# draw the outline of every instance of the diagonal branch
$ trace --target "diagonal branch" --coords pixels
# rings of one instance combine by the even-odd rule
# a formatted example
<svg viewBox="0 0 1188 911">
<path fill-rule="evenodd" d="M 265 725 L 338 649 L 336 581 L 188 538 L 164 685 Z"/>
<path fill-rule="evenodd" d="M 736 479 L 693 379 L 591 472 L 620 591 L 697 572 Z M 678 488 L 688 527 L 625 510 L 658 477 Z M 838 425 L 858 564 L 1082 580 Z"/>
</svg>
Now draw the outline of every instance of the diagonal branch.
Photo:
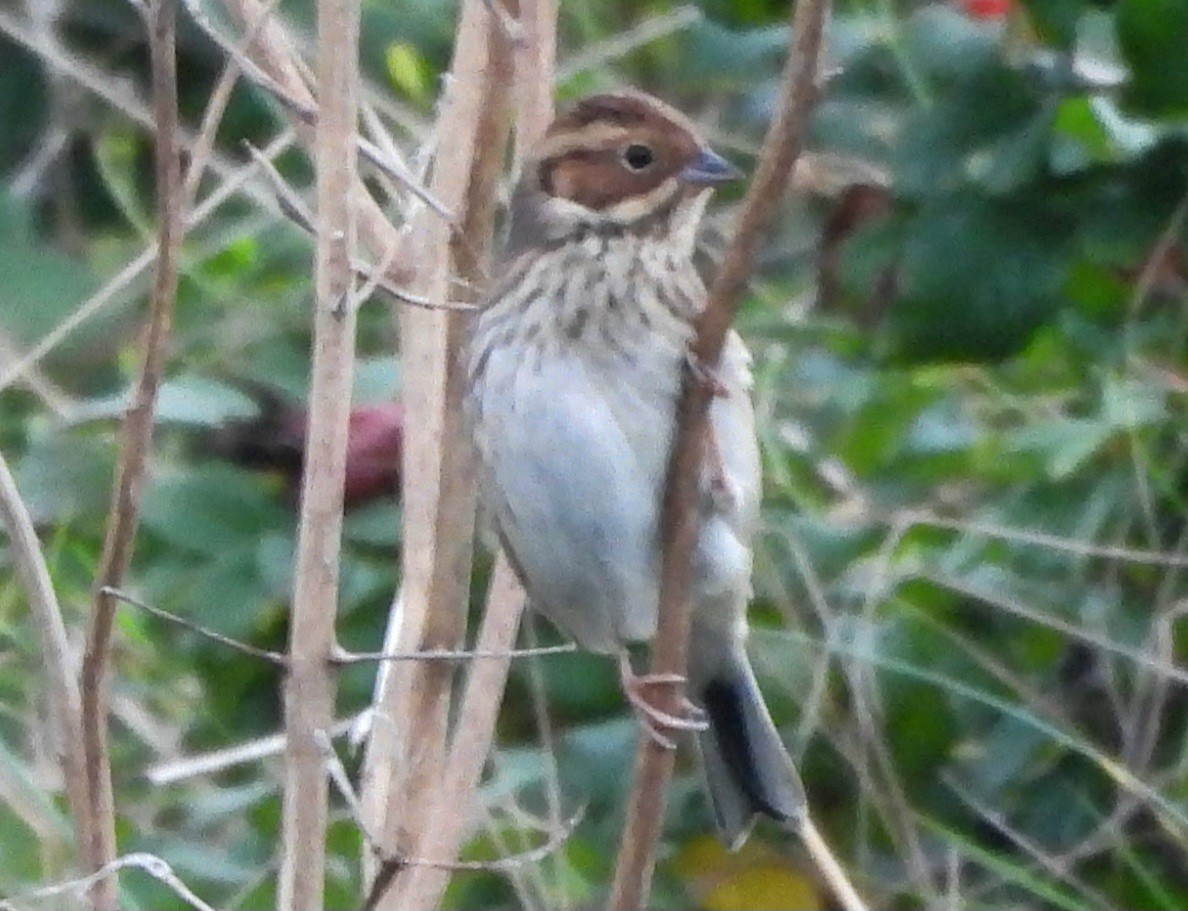
<svg viewBox="0 0 1188 911">
<path fill-rule="evenodd" d="M 697 325 L 691 353 L 701 364 L 716 365 L 753 265 L 763 231 L 783 198 L 818 94 L 818 62 L 829 0 L 801 0 L 795 7 L 792 22 L 792 46 L 784 71 L 778 108 L 763 145 L 757 171 L 742 205 L 740 216 Z M 686 380 L 678 410 L 679 424 L 670 460 L 663 512 L 664 546 L 657 633 L 653 648 L 652 673 L 685 675 L 689 629 L 690 562 L 698 531 L 695 506 L 707 431 L 711 390 L 704 384 Z M 640 737 L 636 758 L 634 782 L 608 907 L 612 909 L 641 909 L 646 904 L 674 757 L 650 738 Z M 678 712 L 679 692 L 671 692 L 669 711 Z"/>
<path fill-rule="evenodd" d="M 81 720 L 81 700 L 61 611 L 35 530 L 4 457 L 0 453 L 0 523 L 6 530 L 17 574 L 22 583 L 41 642 L 42 660 L 46 669 L 54 746 L 58 754 L 79 849 L 90 842 L 85 758 L 83 750 Z"/>
<path fill-rule="evenodd" d="M 113 863 L 116 857 L 115 813 L 108 742 L 108 669 L 117 601 L 105 589 L 119 588 L 130 564 L 138 523 L 138 507 L 151 438 L 158 390 L 165 366 L 178 281 L 178 264 L 184 229 L 176 77 L 176 31 L 175 0 L 154 0 L 149 9 L 148 22 L 153 84 L 153 106 L 156 125 L 155 181 L 159 224 L 159 249 L 148 317 L 143 337 L 144 358 L 132 405 L 126 413 L 104 546 L 99 567 L 81 675 L 82 723 L 89 801 L 89 840 L 83 851 L 88 871 L 95 872 Z M 95 908 L 115 908 L 118 903 L 118 883 L 114 873 L 95 882 L 90 895 Z"/>
</svg>

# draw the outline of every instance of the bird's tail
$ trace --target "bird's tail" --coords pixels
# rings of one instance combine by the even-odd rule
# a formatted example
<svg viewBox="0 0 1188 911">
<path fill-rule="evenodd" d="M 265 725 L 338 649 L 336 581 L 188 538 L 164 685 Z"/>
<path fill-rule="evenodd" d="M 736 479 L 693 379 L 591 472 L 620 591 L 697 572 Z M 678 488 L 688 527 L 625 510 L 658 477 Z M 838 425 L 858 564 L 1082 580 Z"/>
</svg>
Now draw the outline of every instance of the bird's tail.
<svg viewBox="0 0 1188 911">
<path fill-rule="evenodd" d="M 706 787 L 720 836 L 731 850 L 737 849 L 745 840 L 758 813 L 794 827 L 806 811 L 806 796 L 797 770 L 782 743 L 762 697 L 741 642 L 731 644 L 714 664 L 712 674 L 703 680 L 693 679 L 694 698 L 702 704 L 708 716 L 708 729 L 697 736 Z"/>
</svg>

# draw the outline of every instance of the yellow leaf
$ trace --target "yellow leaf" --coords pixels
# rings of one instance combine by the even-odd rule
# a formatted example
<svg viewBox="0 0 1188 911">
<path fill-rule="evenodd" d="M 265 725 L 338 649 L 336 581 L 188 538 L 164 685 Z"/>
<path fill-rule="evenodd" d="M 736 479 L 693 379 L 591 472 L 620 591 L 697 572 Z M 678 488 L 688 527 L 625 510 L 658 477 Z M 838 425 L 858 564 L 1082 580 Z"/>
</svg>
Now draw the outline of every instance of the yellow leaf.
<svg viewBox="0 0 1188 911">
<path fill-rule="evenodd" d="M 385 62 L 388 75 L 393 85 L 415 101 L 424 101 L 428 98 L 430 89 L 426 62 L 414 46 L 406 43 L 393 43 L 388 46 L 385 53 Z"/>
<path fill-rule="evenodd" d="M 796 909 L 800 911 L 813 911 L 823 906 L 813 878 L 804 874 L 797 864 L 753 838 L 737 854 L 726 851 L 717 840 L 709 836 L 701 836 L 686 844 L 677 858 L 677 867 L 687 877 L 691 890 L 697 897 L 701 907 L 707 911 L 760 911 L 764 909 Z"/>
</svg>

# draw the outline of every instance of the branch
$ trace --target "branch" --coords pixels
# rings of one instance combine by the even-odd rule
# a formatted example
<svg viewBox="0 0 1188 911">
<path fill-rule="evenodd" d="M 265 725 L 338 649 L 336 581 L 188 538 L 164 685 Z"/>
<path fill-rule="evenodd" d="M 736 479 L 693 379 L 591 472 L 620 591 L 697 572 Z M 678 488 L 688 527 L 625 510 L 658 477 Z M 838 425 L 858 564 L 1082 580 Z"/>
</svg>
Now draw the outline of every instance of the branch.
<svg viewBox="0 0 1188 911">
<path fill-rule="evenodd" d="M 469 590 L 476 502 L 472 446 L 461 408 L 464 379 L 457 355 L 466 325 L 460 314 L 402 309 L 398 310 L 408 435 L 404 446 L 402 588 L 389 623 L 398 626 L 394 651 L 454 649 L 464 634 Z M 417 290 L 435 302 L 453 294 L 476 296 L 472 288 L 482 284 L 493 225 L 496 185 L 502 170 L 509 127 L 512 46 L 482 0 L 463 0 L 452 65 L 436 134 L 449 140 L 439 144 L 429 190 L 455 215 L 462 230 L 461 240 L 433 211 L 418 209 L 409 234 L 416 243 Z M 392 666 L 380 685 L 364 769 L 362 795 L 366 823 L 390 855 L 421 856 L 419 841 L 431 821 L 424 811 L 440 780 L 444 763 L 453 669 L 441 663 Z M 401 899 L 407 877 L 398 873 L 378 900 L 380 908 L 409 908 Z M 456 276 L 473 287 L 458 286 Z"/>
<path fill-rule="evenodd" d="M 316 110 L 315 98 L 300 71 L 296 52 L 282 25 L 274 18 L 267 18 L 268 4 L 263 0 L 223 0 L 224 4 L 243 28 L 247 29 L 259 22 L 258 31 L 246 50 L 253 63 L 284 92 L 285 96 L 293 99 L 307 110 Z M 393 226 L 356 174 L 346 193 L 356 208 L 357 226 L 361 239 L 376 257 L 383 257 L 386 251 L 396 244 L 401 251 L 405 249 L 405 236 Z M 403 285 L 412 273 L 411 260 L 403 255 L 400 262 L 390 270 L 388 277 L 394 285 Z M 314 130 L 298 116 L 294 118 L 294 125 L 308 146 Z"/>
<path fill-rule="evenodd" d="M 418 855 L 435 863 L 409 869 L 401 893 L 401 908 L 440 908 L 451 866 L 462 846 L 481 773 L 490 752 L 509 667 L 507 659 L 471 666 L 457 719 L 446 767 L 433 800 L 422 817 L 430 822 L 418 842 Z M 553 116 L 553 73 L 555 62 L 557 0 L 521 0 L 516 5 L 520 36 L 515 46 L 516 144 L 517 163 L 543 136 Z M 500 556 L 494 568 L 477 646 L 482 651 L 505 652 L 512 648 L 519 628 L 525 597 L 505 557 Z"/>
<path fill-rule="evenodd" d="M 6 461 L 0 452 L 0 519 L 7 533 L 17 574 L 25 590 L 32 616 L 40 638 L 42 659 L 46 669 L 54 749 L 58 754 L 79 851 L 89 843 L 89 812 L 85 759 L 82 742 L 81 700 L 61 611 L 33 524 L 22 500 Z"/>
<path fill-rule="evenodd" d="M 828 11 L 828 0 L 800 0 L 795 7 L 792 22 L 792 46 L 784 71 L 778 108 L 765 140 L 754 179 L 743 202 L 738 221 L 696 327 L 691 353 L 702 364 L 715 365 L 737 310 L 763 231 L 783 197 L 802 144 L 803 136 L 818 93 L 818 58 Z M 708 427 L 708 409 L 711 392 L 704 383 L 690 382 L 686 376 L 678 411 L 678 426 L 671 455 L 663 509 L 664 544 L 657 632 L 653 647 L 651 673 L 685 675 L 689 629 L 689 567 L 698 529 L 695 506 L 701 472 L 701 459 Z M 640 737 L 637 750 L 633 785 L 608 908 L 637 909 L 646 905 L 674 756 L 650 738 Z M 668 710 L 679 713 L 680 692 L 670 692 Z"/>
<path fill-rule="evenodd" d="M 348 305 L 352 297 L 356 214 L 351 191 L 356 182 L 359 4 L 353 0 L 319 0 L 317 8 L 319 111 L 316 133 L 317 238 L 313 362 L 289 649 L 289 669 L 285 690 L 286 749 L 282 823 L 282 860 L 277 902 L 280 909 L 311 909 L 323 906 L 328 788 L 318 736 L 333 726 L 336 682 L 332 659 L 336 649 L 335 623 L 338 594 L 344 487 L 355 345 L 356 309 Z"/>
<path fill-rule="evenodd" d="M 438 908 L 448 881 L 448 870 L 461 849 L 473 811 L 476 790 L 494 738 L 495 726 L 506 682 L 510 662 L 505 658 L 471 666 L 446 768 L 423 815 L 423 832 L 418 841 L 417 855 L 429 861 L 409 870 L 400 895 L 400 908 Z M 480 650 L 507 650 L 515 640 L 523 611 L 524 596 L 506 559 L 500 558 L 494 570 L 478 643 Z"/>
<path fill-rule="evenodd" d="M 491 745 L 508 669 L 507 660 L 495 660 L 471 667 L 448 758 L 444 754 L 450 679 L 432 667 L 419 667 L 388 677 L 377 708 L 376 721 L 401 718 L 404 742 L 415 744 L 415 753 L 398 756 L 392 725 L 376 727 L 368 758 L 365 795 L 374 814 L 393 770 L 403 762 L 403 785 L 386 792 L 388 833 L 396 821 L 412 829 L 402 854 L 434 861 L 397 871 L 388 884 L 378 877 L 372 889 L 377 908 L 437 908 L 449 879 L 446 871 L 458 854 L 466 832 L 467 814 Z M 470 252 L 489 245 L 494 193 L 507 132 L 508 83 L 514 80 L 517 106 L 516 158 L 541 137 L 552 117 L 552 81 L 557 10 L 555 0 L 522 0 L 510 11 L 518 17 L 518 41 L 508 36 L 517 31 L 475 1 L 465 3 L 458 28 L 450 96 L 437 130 L 440 136 L 460 137 L 454 117 L 473 133 L 468 194 L 455 204 L 446 185 L 436 194 L 462 215 L 464 244 L 455 244 L 453 259 L 459 276 L 476 278 L 481 274 Z M 407 498 L 405 539 L 406 585 L 401 604 L 424 606 L 401 617 L 401 642 L 425 648 L 457 640 L 465 625 L 464 600 L 468 584 L 474 501 L 469 435 L 459 415 L 461 378 L 457 367 L 458 325 L 438 324 L 433 338 L 404 315 L 406 376 L 412 359 L 446 345 L 442 354 L 422 363 L 423 390 L 406 390 L 410 404 L 427 394 L 429 408 L 451 408 L 430 448 L 417 458 L 417 447 L 406 445 L 405 496 L 426 491 L 424 511 L 417 518 Z M 512 648 L 525 599 L 506 561 L 500 558 L 494 570 L 478 648 L 498 652 Z M 429 535 L 420 552 L 434 555 L 444 573 L 417 560 L 413 535 Z M 419 482 L 410 472 L 417 463 L 429 475 Z M 434 179 L 455 180 L 460 176 L 435 172 Z M 421 582 L 416 575 L 428 570 L 433 574 Z M 427 596 L 418 586 L 429 584 Z"/>
<path fill-rule="evenodd" d="M 176 874 L 168 863 L 155 855 L 139 852 L 114 859 L 86 877 L 57 884 L 23 894 L 16 900 L 22 903 L 74 893 L 81 893 L 104 881 L 113 880 L 119 870 L 129 867 L 143 870 L 166 886 L 191 907 L 200 911 L 215 911 L 212 907 L 196 895 Z M 17 904 L 0 899 L 0 911 L 17 911 Z"/>
<path fill-rule="evenodd" d="M 89 811 L 89 838 L 84 850 L 87 869 L 95 873 L 113 863 L 116 857 L 115 813 L 108 742 L 108 673 L 116 600 L 104 589 L 120 586 L 130 564 L 138 522 L 138 505 L 151 438 L 158 390 L 164 371 L 178 281 L 178 263 L 184 230 L 175 59 L 175 0 L 154 0 L 149 11 L 148 25 L 153 83 L 153 110 L 156 129 L 155 182 L 159 224 L 159 237 L 154 284 L 144 336 L 144 359 L 133 402 L 126 414 L 103 552 L 100 561 L 81 674 L 82 732 L 86 764 Z M 94 884 L 91 898 L 95 908 L 114 909 L 118 902 L 118 882 L 114 871 Z"/>
</svg>

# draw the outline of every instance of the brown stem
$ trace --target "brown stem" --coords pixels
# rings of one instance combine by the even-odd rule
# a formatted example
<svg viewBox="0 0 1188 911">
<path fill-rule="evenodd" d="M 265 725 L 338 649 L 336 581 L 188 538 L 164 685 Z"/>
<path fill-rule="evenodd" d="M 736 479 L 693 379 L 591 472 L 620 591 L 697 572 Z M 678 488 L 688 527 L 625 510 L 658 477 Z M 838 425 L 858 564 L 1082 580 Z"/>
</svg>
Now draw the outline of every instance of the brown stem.
<svg viewBox="0 0 1188 911">
<path fill-rule="evenodd" d="M 433 822 L 418 835 L 418 855 L 439 862 L 437 867 L 411 867 L 404 875 L 399 901 L 402 908 L 437 908 L 449 880 L 449 865 L 458 855 L 470 821 L 475 791 L 494 737 L 495 725 L 507 677 L 509 661 L 488 661 L 470 668 L 443 775 L 423 818 Z M 518 160 L 543 136 L 553 114 L 552 79 L 555 52 L 556 0 L 523 0 L 508 7 L 517 17 L 520 39 L 515 48 L 514 75 L 517 102 L 516 145 Z M 509 650 L 514 643 L 525 597 L 506 560 L 501 557 L 494 570 L 479 638 L 479 648 L 489 651 Z"/>
<path fill-rule="evenodd" d="M 448 883 L 452 862 L 456 859 L 474 814 L 475 791 L 489 753 L 502 694 L 511 660 L 504 658 L 471 663 L 447 764 L 427 806 L 418 838 L 418 853 L 427 863 L 410 866 L 403 874 L 399 908 L 428 909 L 441 907 L 441 898 Z M 493 572 L 487 604 L 478 638 L 478 647 L 485 651 L 507 650 L 514 643 L 522 614 L 523 593 L 506 561 L 501 559 Z"/>
<path fill-rule="evenodd" d="M 147 323 L 143 335 L 144 359 L 132 404 L 126 413 L 104 546 L 99 565 L 81 675 L 82 733 L 86 765 L 89 810 L 88 841 L 83 850 L 87 869 L 94 873 L 116 859 L 115 814 L 108 743 L 108 673 L 116 600 L 104 589 L 120 587 L 131 560 L 138 523 L 138 505 L 150 443 L 158 389 L 164 371 L 178 281 L 178 260 L 184 231 L 176 79 L 175 40 L 176 17 L 175 0 L 153 0 L 148 9 L 149 38 L 153 81 L 153 106 L 156 131 L 155 181 L 159 224 L 159 248 Z M 96 909 L 114 909 L 118 902 L 118 884 L 114 875 L 97 881 L 89 896 Z"/>
<path fill-rule="evenodd" d="M 319 106 L 315 142 L 317 226 L 313 360 L 289 648 L 289 669 L 285 692 L 286 751 L 282 824 L 283 852 L 277 901 L 279 909 L 320 908 L 323 903 L 328 786 L 319 738 L 333 726 L 336 677 L 333 665 L 346 462 L 355 346 L 356 309 L 351 303 L 354 286 L 353 258 L 356 235 L 356 212 L 350 192 L 355 180 L 358 65 L 359 4 L 353 0 L 319 0 L 317 10 Z"/>
<path fill-rule="evenodd" d="M 402 615 L 396 651 L 456 648 L 465 630 L 476 501 L 472 447 L 462 413 L 463 379 L 458 354 L 466 322 L 462 314 L 401 308 L 399 312 L 407 428 L 402 476 L 403 530 Z M 411 232 L 418 244 L 416 289 L 433 301 L 470 294 L 482 284 L 492 232 L 496 183 L 502 171 L 510 123 L 512 76 L 512 44 L 481 0 L 465 0 L 461 10 L 448 89 L 437 129 L 442 151 L 435 159 L 430 192 L 454 213 L 460 234 L 429 209 L 422 209 Z M 369 827 L 382 841 L 385 851 L 402 856 L 421 856 L 420 843 L 432 821 L 425 811 L 439 785 L 446 757 L 447 716 L 454 670 L 445 664 L 392 667 L 379 693 L 364 774 L 363 801 Z M 402 870 L 379 898 L 377 908 L 410 908 L 403 898 L 412 874 Z M 468 284 L 451 290 L 451 275 Z"/>
<path fill-rule="evenodd" d="M 753 265 L 761 235 L 784 196 L 818 92 L 817 65 L 829 0 L 800 0 L 792 17 L 792 47 L 784 70 L 779 104 L 762 149 L 759 164 L 698 324 L 691 352 L 703 364 L 716 365 Z M 689 628 L 689 567 L 698 529 L 695 508 L 711 393 L 706 383 L 685 382 L 678 412 L 678 427 L 670 462 L 663 509 L 664 547 L 657 632 L 653 647 L 652 673 L 682 675 L 686 672 Z M 640 737 L 636 756 L 633 783 L 608 909 L 638 909 L 646 906 L 674 756 L 650 738 Z M 676 713 L 682 693 L 671 692 L 668 709 Z"/>
</svg>

